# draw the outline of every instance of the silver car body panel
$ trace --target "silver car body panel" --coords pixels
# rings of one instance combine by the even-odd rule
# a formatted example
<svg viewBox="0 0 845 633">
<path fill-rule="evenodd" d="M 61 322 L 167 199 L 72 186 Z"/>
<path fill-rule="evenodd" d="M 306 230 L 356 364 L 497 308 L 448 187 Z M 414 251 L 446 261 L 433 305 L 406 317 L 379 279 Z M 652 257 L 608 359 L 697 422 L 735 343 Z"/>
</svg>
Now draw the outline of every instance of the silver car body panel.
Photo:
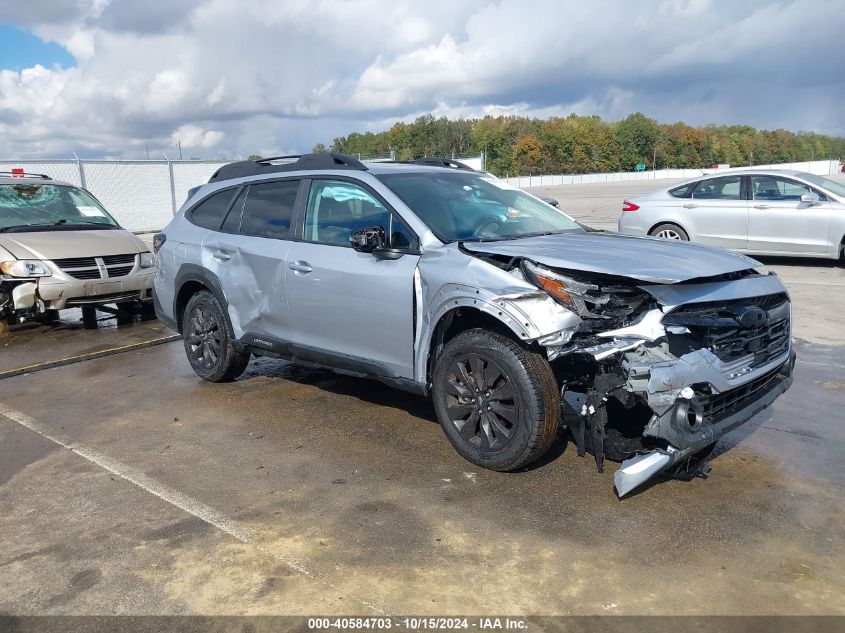
<svg viewBox="0 0 845 633">
<path fill-rule="evenodd" d="M 467 249 L 474 252 L 491 253 L 515 257 L 525 257 L 553 268 L 617 275 L 642 281 L 669 284 L 749 269 L 761 265 L 756 260 L 726 251 L 693 244 L 652 239 L 639 239 L 613 233 L 597 232 L 584 234 L 559 234 L 493 242 L 471 242 L 464 244 Z"/>
<path fill-rule="evenodd" d="M 635 211 L 621 212 L 618 221 L 618 233 L 635 236 L 647 236 L 652 229 L 661 224 L 669 223 L 681 226 L 693 242 L 721 247 L 752 255 L 784 255 L 835 259 L 840 257 L 842 244 L 845 237 L 845 198 L 806 179 L 802 172 L 787 170 L 748 169 L 721 172 L 677 183 L 649 194 L 626 198 L 640 207 Z M 731 200 L 684 198 L 673 197 L 669 192 L 686 184 L 729 176 L 769 176 L 789 179 L 811 188 L 829 199 L 815 204 L 793 201 L 752 199 L 748 200 Z"/>
</svg>

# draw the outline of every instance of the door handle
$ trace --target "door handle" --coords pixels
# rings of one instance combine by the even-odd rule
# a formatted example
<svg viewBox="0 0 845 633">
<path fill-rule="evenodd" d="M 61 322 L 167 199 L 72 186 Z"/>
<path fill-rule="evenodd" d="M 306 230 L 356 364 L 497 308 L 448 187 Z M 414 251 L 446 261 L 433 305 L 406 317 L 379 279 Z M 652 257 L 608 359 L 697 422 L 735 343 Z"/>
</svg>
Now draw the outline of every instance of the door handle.
<svg viewBox="0 0 845 633">
<path fill-rule="evenodd" d="M 289 264 L 289 268 L 295 272 L 308 273 L 312 271 L 312 267 L 306 261 L 298 260 Z"/>
<path fill-rule="evenodd" d="M 770 205 L 762 204 L 759 205 L 753 205 L 753 208 L 758 209 L 768 209 L 772 207 Z"/>
<path fill-rule="evenodd" d="M 699 207 L 699 205 L 695 203 L 687 203 L 683 204 L 684 209 L 685 208 L 690 209 Z"/>
<path fill-rule="evenodd" d="M 229 261 L 231 257 L 226 251 L 220 250 L 214 250 L 211 255 L 217 260 L 223 262 Z"/>
</svg>

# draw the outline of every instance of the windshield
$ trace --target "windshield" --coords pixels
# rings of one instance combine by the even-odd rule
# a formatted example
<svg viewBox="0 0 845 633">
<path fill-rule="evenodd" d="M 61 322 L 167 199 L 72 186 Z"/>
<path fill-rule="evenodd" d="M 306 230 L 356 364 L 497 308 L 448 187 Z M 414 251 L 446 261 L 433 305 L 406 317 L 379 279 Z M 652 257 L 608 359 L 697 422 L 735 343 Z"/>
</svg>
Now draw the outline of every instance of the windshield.
<svg viewBox="0 0 845 633">
<path fill-rule="evenodd" d="M 845 184 L 820 176 L 808 173 L 799 173 L 799 177 L 811 183 L 823 188 L 840 197 L 845 197 Z"/>
<path fill-rule="evenodd" d="M 489 241 L 552 233 L 584 231 L 579 224 L 558 210 L 538 200 L 503 181 L 489 175 L 477 172 L 433 172 L 382 174 L 377 177 L 412 209 L 442 241 Z"/>
<path fill-rule="evenodd" d="M 27 231 L 60 230 L 68 228 L 82 229 L 97 228 L 101 229 L 118 228 L 118 224 L 91 195 L 73 186 L 25 183 L 27 184 L 0 185 L 0 231 Z"/>
</svg>

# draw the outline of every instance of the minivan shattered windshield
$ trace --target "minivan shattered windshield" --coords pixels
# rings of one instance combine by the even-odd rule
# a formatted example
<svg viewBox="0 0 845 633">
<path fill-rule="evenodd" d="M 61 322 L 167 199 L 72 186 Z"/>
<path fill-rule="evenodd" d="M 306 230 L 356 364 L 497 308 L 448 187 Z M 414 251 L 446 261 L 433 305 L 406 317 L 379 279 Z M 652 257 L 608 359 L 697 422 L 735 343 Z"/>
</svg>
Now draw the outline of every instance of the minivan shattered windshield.
<svg viewBox="0 0 845 633">
<path fill-rule="evenodd" d="M 24 183 L 11 185 L 0 185 L 0 232 L 17 232 L 72 229 L 108 229 L 119 228 L 118 224 L 93 197 L 84 191 L 75 187 L 62 185 Z"/>
<path fill-rule="evenodd" d="M 579 232 L 584 230 L 578 223 L 560 211 L 536 199 L 504 181 L 489 175 L 478 173 L 454 173 L 418 172 L 414 173 L 384 174 L 376 176 L 416 213 L 442 241 L 491 241 L 556 233 Z"/>
</svg>

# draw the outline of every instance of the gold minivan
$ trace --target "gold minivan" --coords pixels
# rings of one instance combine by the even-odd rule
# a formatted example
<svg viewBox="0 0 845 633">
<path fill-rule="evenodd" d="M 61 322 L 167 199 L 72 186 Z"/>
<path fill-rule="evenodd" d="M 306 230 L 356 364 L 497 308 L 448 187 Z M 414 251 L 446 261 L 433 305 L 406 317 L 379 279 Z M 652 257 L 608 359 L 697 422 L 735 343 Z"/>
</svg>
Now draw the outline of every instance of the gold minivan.
<svg viewBox="0 0 845 633">
<path fill-rule="evenodd" d="M 134 310 L 136 304 L 150 302 L 153 273 L 153 256 L 145 244 L 134 234 L 122 228 L 90 193 L 71 184 L 54 180 L 45 175 L 0 172 L 0 321 L 12 322 L 56 315 L 56 311 L 72 307 L 83 307 L 83 315 L 90 317 L 96 307 L 115 303 L 119 311 Z"/>
</svg>

